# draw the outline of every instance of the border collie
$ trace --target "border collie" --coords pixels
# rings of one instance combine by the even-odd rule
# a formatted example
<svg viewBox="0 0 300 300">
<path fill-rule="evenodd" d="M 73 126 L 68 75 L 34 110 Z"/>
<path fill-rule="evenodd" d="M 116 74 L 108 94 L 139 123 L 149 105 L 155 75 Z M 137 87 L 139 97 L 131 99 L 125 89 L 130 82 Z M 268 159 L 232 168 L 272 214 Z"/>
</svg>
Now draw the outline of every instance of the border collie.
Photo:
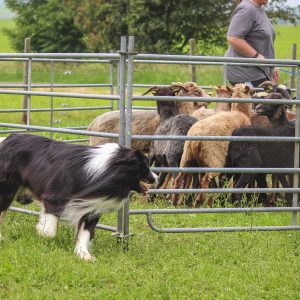
<svg viewBox="0 0 300 300">
<path fill-rule="evenodd" d="M 58 219 L 63 219 L 78 227 L 75 249 L 75 253 L 83 259 L 88 260 L 94 259 L 88 251 L 88 245 L 94 234 L 95 228 L 101 213 L 119 209 L 127 200 L 130 192 L 146 193 L 147 189 L 141 181 L 152 183 L 156 181 L 157 177 L 149 168 L 149 162 L 146 156 L 139 151 L 136 151 L 114 143 L 104 144 L 98 147 L 70 144 L 31 134 L 12 134 L 0 144 L 0 216 L 6 211 L 11 204 L 19 187 L 31 189 L 32 194 L 41 204 L 42 210 L 37 227 L 38 234 L 51 238 L 56 235 Z"/>
</svg>

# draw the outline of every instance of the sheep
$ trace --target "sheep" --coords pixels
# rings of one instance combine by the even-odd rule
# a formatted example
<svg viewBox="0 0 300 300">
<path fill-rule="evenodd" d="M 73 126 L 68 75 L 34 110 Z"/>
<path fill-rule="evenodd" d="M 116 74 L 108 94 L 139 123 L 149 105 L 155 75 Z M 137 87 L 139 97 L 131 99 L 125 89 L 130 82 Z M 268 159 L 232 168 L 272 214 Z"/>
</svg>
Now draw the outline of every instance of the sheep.
<svg viewBox="0 0 300 300">
<path fill-rule="evenodd" d="M 153 135 L 158 127 L 160 118 L 158 113 L 156 111 L 134 110 L 132 112 L 132 135 Z M 200 93 L 206 95 L 204 91 L 198 88 L 196 84 L 192 83 L 181 84 L 180 82 L 167 87 L 162 87 L 154 86 L 147 90 L 143 95 L 151 93 L 155 96 L 173 96 L 177 95 L 186 96 L 200 95 Z M 119 111 L 110 111 L 99 116 L 94 120 L 91 123 L 88 127 L 88 131 L 119 133 L 120 113 Z M 207 103 L 201 103 L 185 101 L 177 101 L 176 104 L 178 111 L 183 114 L 186 113 L 190 114 L 197 108 L 203 105 L 207 105 Z M 148 153 L 150 148 L 151 141 L 145 140 L 132 140 L 132 148 Z M 118 138 L 99 137 L 91 136 L 89 139 L 89 143 L 92 147 L 98 145 L 116 140 Z"/>
<path fill-rule="evenodd" d="M 157 105 L 160 116 L 160 123 L 154 135 L 186 135 L 189 129 L 192 125 L 198 121 L 196 118 L 189 115 L 177 114 L 178 112 L 175 102 L 165 102 L 157 101 Z M 181 157 L 183 150 L 184 141 L 153 140 L 150 147 L 149 160 L 151 165 L 154 163 L 156 167 L 178 167 L 180 162 Z M 171 178 L 172 174 L 168 174 L 164 172 L 159 175 L 158 183 L 156 183 L 155 188 L 165 188 Z M 150 198 L 153 199 L 154 195 Z"/>
<path fill-rule="evenodd" d="M 228 155 L 226 159 L 226 166 L 231 167 L 260 168 L 274 168 L 293 167 L 294 161 L 294 144 L 289 142 L 270 142 L 266 143 L 262 142 L 239 142 L 231 141 L 228 150 Z M 295 126 L 294 122 L 288 120 L 286 116 L 286 110 L 285 105 L 261 104 L 256 107 L 257 112 L 268 116 L 272 122 L 273 128 L 264 128 L 251 126 L 237 129 L 233 132 L 233 136 L 295 136 Z M 262 188 L 267 187 L 267 185 L 264 174 L 253 174 L 241 174 L 234 183 L 234 188 L 243 188 L 253 180 L 258 178 L 258 186 Z M 289 185 L 282 174 L 279 174 L 283 187 L 289 187 Z M 233 194 L 231 198 L 235 201 L 239 201 L 241 198 L 241 194 Z M 266 194 L 260 195 L 260 199 L 266 199 Z"/>
<path fill-rule="evenodd" d="M 247 103 L 233 103 L 230 112 L 221 112 L 199 121 L 192 126 L 188 132 L 187 136 L 230 136 L 234 129 L 245 126 L 250 125 L 250 114 L 251 104 Z M 229 143 L 228 141 L 205 141 L 187 140 L 184 145 L 184 149 L 180 165 L 180 167 L 193 167 L 197 166 L 204 167 L 224 167 Z M 239 98 L 250 98 L 253 92 L 246 84 L 238 84 L 233 89 L 232 97 Z M 203 187 L 208 187 L 214 178 L 220 174 L 217 173 L 209 172 L 202 178 L 201 185 Z M 179 188 L 184 180 L 186 180 L 187 174 L 180 172 L 175 180 L 174 188 Z M 196 206 L 202 200 L 202 195 L 198 195 L 195 201 Z M 176 199 L 174 196 L 174 205 L 178 204 Z"/>
</svg>

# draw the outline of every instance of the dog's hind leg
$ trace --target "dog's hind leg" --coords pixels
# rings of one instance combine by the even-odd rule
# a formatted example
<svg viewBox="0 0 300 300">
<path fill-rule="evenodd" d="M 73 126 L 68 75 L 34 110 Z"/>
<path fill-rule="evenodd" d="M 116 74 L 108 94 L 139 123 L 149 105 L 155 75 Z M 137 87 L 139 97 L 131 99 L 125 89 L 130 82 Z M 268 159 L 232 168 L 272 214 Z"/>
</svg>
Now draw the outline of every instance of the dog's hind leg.
<svg viewBox="0 0 300 300">
<path fill-rule="evenodd" d="M 47 210 L 47 213 L 44 207 L 39 217 L 39 221 L 37 225 L 36 226 L 37 232 L 44 237 L 53 238 L 55 237 L 57 231 L 58 217 L 53 214 L 49 213 Z"/>
<path fill-rule="evenodd" d="M 79 221 L 78 226 L 77 236 L 76 243 L 74 251 L 81 259 L 92 261 L 96 259 L 89 253 L 89 244 L 94 235 L 95 228 L 97 224 L 100 217 L 100 215 L 90 216 L 92 215 L 86 215 Z"/>
<path fill-rule="evenodd" d="M 0 183 L 0 223 L 3 222 L 6 210 L 8 209 L 12 202 L 17 191 L 17 186 L 4 183 Z"/>
</svg>

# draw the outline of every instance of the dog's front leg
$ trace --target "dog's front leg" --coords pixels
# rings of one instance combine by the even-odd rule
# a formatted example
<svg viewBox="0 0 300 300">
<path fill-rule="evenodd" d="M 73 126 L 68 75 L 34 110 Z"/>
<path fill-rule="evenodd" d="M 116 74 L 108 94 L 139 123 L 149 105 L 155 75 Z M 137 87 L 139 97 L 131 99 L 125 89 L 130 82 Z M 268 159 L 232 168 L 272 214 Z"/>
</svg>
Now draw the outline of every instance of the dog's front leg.
<svg viewBox="0 0 300 300">
<path fill-rule="evenodd" d="M 92 261 L 96 259 L 89 253 L 89 244 L 94 235 L 95 228 L 97 224 L 100 217 L 100 215 L 93 216 L 87 215 L 80 220 L 80 221 L 78 225 L 77 237 L 74 252 L 82 259 Z"/>
<path fill-rule="evenodd" d="M 42 212 L 40 215 L 38 225 L 37 223 L 36 229 L 37 227 L 37 232 L 41 235 L 50 238 L 54 238 L 56 234 L 57 231 L 58 217 L 52 214 Z"/>
</svg>

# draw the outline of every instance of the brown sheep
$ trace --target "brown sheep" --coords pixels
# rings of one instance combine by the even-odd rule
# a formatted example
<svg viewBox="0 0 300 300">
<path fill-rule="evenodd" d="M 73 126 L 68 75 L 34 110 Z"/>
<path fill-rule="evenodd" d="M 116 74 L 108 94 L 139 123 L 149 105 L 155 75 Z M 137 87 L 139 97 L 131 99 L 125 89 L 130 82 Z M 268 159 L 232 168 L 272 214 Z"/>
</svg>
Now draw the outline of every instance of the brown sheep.
<svg viewBox="0 0 300 300">
<path fill-rule="evenodd" d="M 199 121 L 192 126 L 188 132 L 188 136 L 230 136 L 234 130 L 241 127 L 250 125 L 250 117 L 251 103 L 233 103 L 230 112 L 222 111 L 209 117 Z M 221 168 L 225 166 L 225 162 L 228 149 L 229 141 L 210 141 L 188 140 L 184 144 L 184 149 L 180 165 L 181 168 L 198 166 L 202 167 Z M 238 84 L 233 89 L 232 98 L 250 98 L 253 92 L 246 84 Z M 201 188 L 208 188 L 214 178 L 220 174 L 213 172 L 209 172 L 202 177 L 201 184 Z M 178 189 L 187 178 L 188 174 L 181 172 L 176 178 L 174 187 Z M 195 204 L 198 204 L 202 199 L 202 194 L 197 196 Z M 177 203 L 177 198 L 173 198 L 175 206 Z"/>
<path fill-rule="evenodd" d="M 158 113 L 156 111 L 134 110 L 132 112 L 132 135 L 153 135 L 158 127 L 160 118 Z M 186 83 L 175 83 L 168 87 L 162 87 L 154 86 L 147 90 L 144 94 L 151 93 L 155 96 L 196 96 L 207 95 L 204 91 L 197 87 L 195 83 L 190 82 Z M 91 131 L 100 132 L 119 133 L 119 111 L 110 111 L 99 116 L 89 125 L 88 130 Z M 194 110 L 202 105 L 208 105 L 204 102 L 175 101 L 179 114 L 191 114 Z M 132 142 L 132 148 L 145 152 L 149 152 L 151 141 L 147 140 L 138 140 L 134 139 Z M 91 136 L 89 140 L 89 145 L 94 146 L 117 140 L 117 138 L 101 137 Z"/>
</svg>

